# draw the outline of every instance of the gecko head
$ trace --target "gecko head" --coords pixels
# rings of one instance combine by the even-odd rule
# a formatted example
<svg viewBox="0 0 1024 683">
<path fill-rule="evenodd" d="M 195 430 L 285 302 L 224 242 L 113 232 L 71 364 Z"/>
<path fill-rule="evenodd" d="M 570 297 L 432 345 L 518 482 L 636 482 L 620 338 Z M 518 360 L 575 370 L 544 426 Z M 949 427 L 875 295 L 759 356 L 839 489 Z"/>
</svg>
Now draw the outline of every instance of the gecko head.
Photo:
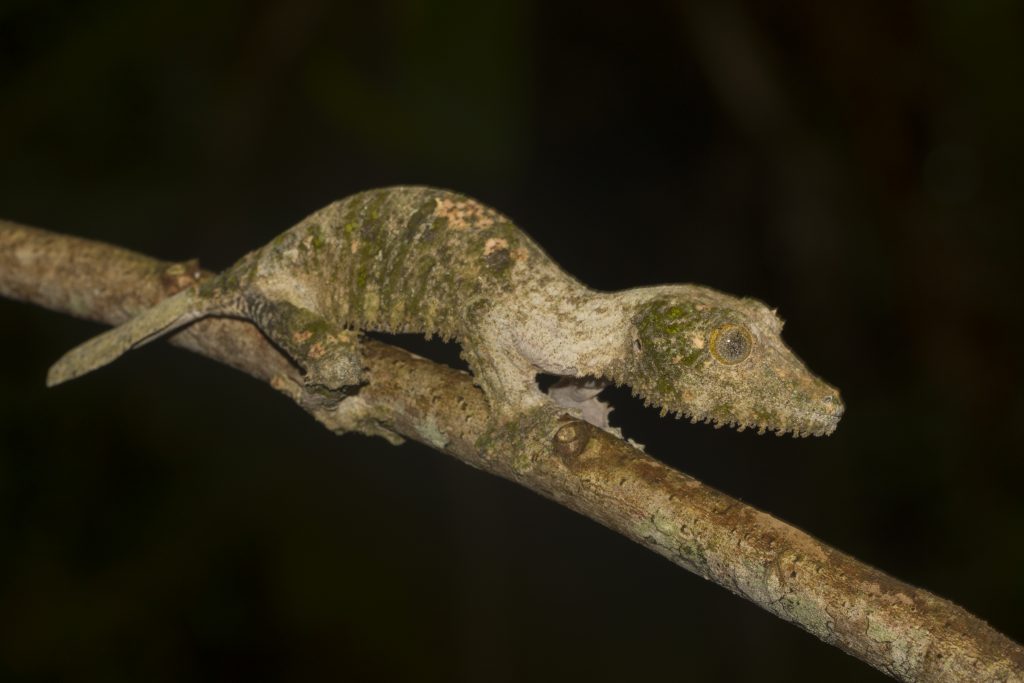
<svg viewBox="0 0 1024 683">
<path fill-rule="evenodd" d="M 780 337 L 783 321 L 762 302 L 749 298 L 737 298 L 700 286 L 680 285 L 654 288 L 639 296 L 633 309 L 631 348 L 626 365 L 629 385 L 646 402 L 678 416 L 742 429 L 750 428 L 800 436 L 831 434 L 845 410 L 837 390 L 811 373 Z"/>
</svg>

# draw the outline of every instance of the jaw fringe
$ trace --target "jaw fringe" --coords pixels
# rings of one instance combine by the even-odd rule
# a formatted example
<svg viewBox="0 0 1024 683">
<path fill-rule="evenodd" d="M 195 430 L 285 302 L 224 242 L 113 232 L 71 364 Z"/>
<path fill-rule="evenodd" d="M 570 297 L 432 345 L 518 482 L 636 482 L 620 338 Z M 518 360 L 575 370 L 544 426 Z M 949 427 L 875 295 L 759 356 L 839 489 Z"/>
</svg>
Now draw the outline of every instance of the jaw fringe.
<svg viewBox="0 0 1024 683">
<path fill-rule="evenodd" d="M 631 395 L 641 401 L 645 407 L 658 409 L 660 417 L 665 417 L 670 414 L 676 419 L 688 419 L 691 424 L 703 423 L 712 425 L 716 430 L 726 426 L 738 432 L 756 429 L 758 435 L 763 435 L 768 432 L 772 432 L 781 437 L 788 434 L 795 438 L 806 438 L 812 436 L 818 437 L 831 435 L 836 429 L 836 423 L 826 425 L 815 428 L 811 427 L 805 422 L 791 425 L 771 425 L 761 422 L 744 422 L 737 420 L 719 420 L 706 414 L 698 414 L 679 409 L 675 410 L 657 404 L 648 397 L 630 386 Z M 602 376 L 598 378 L 617 387 L 623 386 L 625 382 L 609 377 Z"/>
</svg>

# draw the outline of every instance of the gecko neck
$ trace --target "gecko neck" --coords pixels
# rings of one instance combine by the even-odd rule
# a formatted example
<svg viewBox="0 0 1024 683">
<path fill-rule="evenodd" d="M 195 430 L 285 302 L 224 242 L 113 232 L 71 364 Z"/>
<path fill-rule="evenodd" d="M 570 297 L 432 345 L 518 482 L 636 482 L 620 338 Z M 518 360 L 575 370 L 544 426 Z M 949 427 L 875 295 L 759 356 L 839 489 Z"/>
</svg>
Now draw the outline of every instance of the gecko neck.
<svg viewBox="0 0 1024 683">
<path fill-rule="evenodd" d="M 598 363 L 584 365 L 585 374 L 602 377 L 616 384 L 632 385 L 633 375 L 638 352 L 636 348 L 636 318 L 641 307 L 660 295 L 674 293 L 688 286 L 668 285 L 636 288 L 612 292 L 588 291 L 581 308 L 589 313 L 588 319 L 600 333 L 592 337 L 602 345 L 604 353 L 593 356 Z"/>
<path fill-rule="evenodd" d="M 531 306 L 533 320 L 549 332 L 529 335 L 532 340 L 544 340 L 543 347 L 528 355 L 545 362 L 538 365 L 543 371 L 558 375 L 579 377 L 592 376 L 621 382 L 628 363 L 632 342 L 631 307 L 623 292 L 604 292 L 591 289 L 576 281 L 556 283 L 548 282 L 544 289 L 544 306 L 539 300 Z"/>
</svg>

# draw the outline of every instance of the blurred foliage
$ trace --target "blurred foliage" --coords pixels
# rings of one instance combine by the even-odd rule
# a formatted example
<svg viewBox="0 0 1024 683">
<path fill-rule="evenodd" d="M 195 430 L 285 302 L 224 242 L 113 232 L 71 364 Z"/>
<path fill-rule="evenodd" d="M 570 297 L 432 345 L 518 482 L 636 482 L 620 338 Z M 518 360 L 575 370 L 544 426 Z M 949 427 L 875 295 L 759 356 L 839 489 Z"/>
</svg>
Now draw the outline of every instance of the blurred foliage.
<svg viewBox="0 0 1024 683">
<path fill-rule="evenodd" d="M 1024 507 L 1019 423 L 1023 420 L 1020 287 L 1024 96 L 1024 9 L 1016 1 L 822 4 L 807 0 L 655 3 L 425 2 L 72 2 L 5 0 L 0 12 L 0 215 L 169 257 L 201 256 L 208 267 L 222 268 L 320 205 L 360 189 L 394 183 L 433 183 L 473 194 L 511 214 L 573 274 L 602 289 L 685 280 L 757 296 L 780 307 L 791 345 L 844 393 L 849 411 L 837 434 L 827 440 L 779 440 L 660 420 L 621 392 L 613 393 L 623 425 L 658 457 L 815 534 L 849 553 L 962 604 L 1018 640 L 1024 639 Z M 0 405 L 0 680 L 596 680 L 881 680 L 858 662 L 564 509 L 421 448 L 325 434 L 284 400 L 246 378 L 158 345 L 56 392 L 41 386 L 47 364 L 98 328 L 30 307 L 0 300 L 4 353 Z M 453 360 L 453 348 L 399 339 L 424 353 Z"/>
</svg>

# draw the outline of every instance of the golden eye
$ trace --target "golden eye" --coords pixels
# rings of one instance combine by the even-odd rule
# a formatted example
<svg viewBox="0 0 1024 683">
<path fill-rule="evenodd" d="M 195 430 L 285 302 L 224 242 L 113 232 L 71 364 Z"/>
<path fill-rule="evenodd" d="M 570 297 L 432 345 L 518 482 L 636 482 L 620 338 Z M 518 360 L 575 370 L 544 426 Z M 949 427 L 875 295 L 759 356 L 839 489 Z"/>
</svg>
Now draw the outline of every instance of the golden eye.
<svg viewBox="0 0 1024 683">
<path fill-rule="evenodd" d="M 735 324 L 725 324 L 713 330 L 710 340 L 710 348 L 712 353 L 717 360 L 728 365 L 739 363 L 747 358 L 752 350 L 753 342 L 752 336 L 746 328 Z"/>
</svg>

